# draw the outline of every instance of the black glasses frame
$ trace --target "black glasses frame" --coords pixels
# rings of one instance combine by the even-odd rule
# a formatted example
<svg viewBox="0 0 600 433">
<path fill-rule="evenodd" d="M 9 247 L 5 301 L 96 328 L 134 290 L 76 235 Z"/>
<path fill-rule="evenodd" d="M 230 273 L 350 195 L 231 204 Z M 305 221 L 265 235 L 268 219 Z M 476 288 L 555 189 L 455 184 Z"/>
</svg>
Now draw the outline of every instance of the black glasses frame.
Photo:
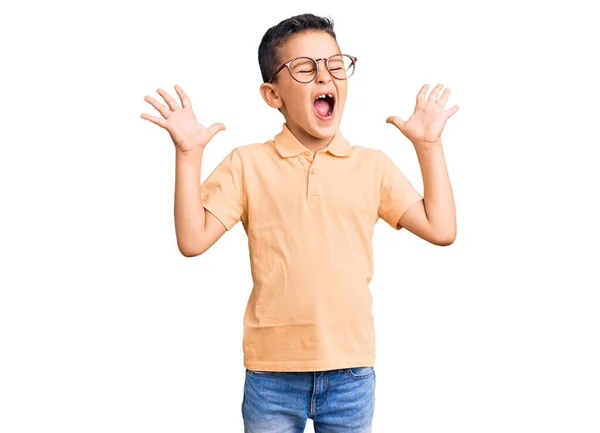
<svg viewBox="0 0 600 433">
<path fill-rule="evenodd" d="M 344 80 L 353 75 L 356 65 L 357 57 L 347 54 L 342 54 L 338 53 L 326 58 L 314 59 L 310 57 L 302 56 L 294 58 L 285 63 L 278 68 L 273 75 L 269 82 L 271 84 L 273 80 L 282 69 L 287 68 L 290 75 L 295 81 L 305 84 L 309 83 L 315 80 L 318 75 L 319 69 L 319 60 L 325 60 L 326 68 L 333 78 L 340 80 Z M 300 59 L 306 59 L 310 60 L 314 62 L 316 66 L 316 71 L 314 77 L 309 81 L 301 81 L 295 78 L 290 69 L 290 64 L 294 61 Z M 336 56 L 344 56 L 344 55 L 349 57 L 352 61 L 352 74 L 345 78 L 336 78 L 329 68 L 329 60 Z"/>
</svg>

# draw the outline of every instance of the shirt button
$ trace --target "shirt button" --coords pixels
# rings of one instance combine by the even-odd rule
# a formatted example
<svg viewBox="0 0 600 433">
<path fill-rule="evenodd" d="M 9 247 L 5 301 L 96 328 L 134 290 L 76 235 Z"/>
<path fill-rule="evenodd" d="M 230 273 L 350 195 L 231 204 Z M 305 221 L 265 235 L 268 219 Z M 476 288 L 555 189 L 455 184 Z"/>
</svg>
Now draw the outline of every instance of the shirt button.
<svg viewBox="0 0 600 433">
<path fill-rule="evenodd" d="M 314 174 L 315 173 L 315 169 L 313 169 L 315 168 L 311 169 L 311 173 Z"/>
<path fill-rule="evenodd" d="M 308 156 L 310 156 L 310 151 L 305 151 L 305 155 Z"/>
</svg>

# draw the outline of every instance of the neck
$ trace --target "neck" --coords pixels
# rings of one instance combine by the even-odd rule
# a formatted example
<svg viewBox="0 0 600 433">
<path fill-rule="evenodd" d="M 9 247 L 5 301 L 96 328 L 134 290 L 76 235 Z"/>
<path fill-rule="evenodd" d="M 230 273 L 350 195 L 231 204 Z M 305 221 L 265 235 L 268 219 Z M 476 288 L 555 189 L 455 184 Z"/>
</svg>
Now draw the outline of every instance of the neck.
<svg viewBox="0 0 600 433">
<path fill-rule="evenodd" d="M 333 137 L 327 137 L 321 138 L 313 136 L 298 125 L 296 125 L 290 122 L 286 122 L 287 127 L 290 131 L 296 138 L 302 144 L 309 150 L 314 153 L 315 153 L 324 148 L 332 141 Z"/>
</svg>

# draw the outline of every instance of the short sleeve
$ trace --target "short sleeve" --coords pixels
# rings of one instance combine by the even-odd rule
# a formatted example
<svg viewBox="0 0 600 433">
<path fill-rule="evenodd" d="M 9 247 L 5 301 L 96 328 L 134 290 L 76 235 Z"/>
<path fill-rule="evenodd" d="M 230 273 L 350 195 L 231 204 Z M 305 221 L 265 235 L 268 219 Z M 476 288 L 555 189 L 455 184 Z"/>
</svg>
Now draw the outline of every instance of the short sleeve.
<svg viewBox="0 0 600 433">
<path fill-rule="evenodd" d="M 238 149 L 236 148 L 229 152 L 225 157 L 209 175 L 201 185 L 201 194 L 203 206 L 220 220 L 223 225 L 229 230 L 240 220 L 245 211 L 245 200 L 242 158 Z"/>
<path fill-rule="evenodd" d="M 424 198 L 413 186 L 408 179 L 385 152 L 378 150 L 379 154 L 380 186 L 380 200 L 378 213 L 380 218 L 384 220 L 394 229 L 399 230 L 403 227 L 397 225 L 399 220 L 408 208 L 418 201 Z"/>
</svg>

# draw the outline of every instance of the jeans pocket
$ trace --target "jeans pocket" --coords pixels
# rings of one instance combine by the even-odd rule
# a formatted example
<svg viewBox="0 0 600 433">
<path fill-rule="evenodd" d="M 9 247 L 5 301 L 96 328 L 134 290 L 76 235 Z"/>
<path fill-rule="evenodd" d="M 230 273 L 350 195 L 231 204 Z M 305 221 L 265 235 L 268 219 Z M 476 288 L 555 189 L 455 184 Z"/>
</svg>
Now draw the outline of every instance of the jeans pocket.
<svg viewBox="0 0 600 433">
<path fill-rule="evenodd" d="M 370 366 L 367 367 L 356 367 L 348 368 L 347 371 L 348 375 L 354 379 L 363 379 L 371 376 L 375 374 L 375 372 L 374 367 Z"/>
</svg>

